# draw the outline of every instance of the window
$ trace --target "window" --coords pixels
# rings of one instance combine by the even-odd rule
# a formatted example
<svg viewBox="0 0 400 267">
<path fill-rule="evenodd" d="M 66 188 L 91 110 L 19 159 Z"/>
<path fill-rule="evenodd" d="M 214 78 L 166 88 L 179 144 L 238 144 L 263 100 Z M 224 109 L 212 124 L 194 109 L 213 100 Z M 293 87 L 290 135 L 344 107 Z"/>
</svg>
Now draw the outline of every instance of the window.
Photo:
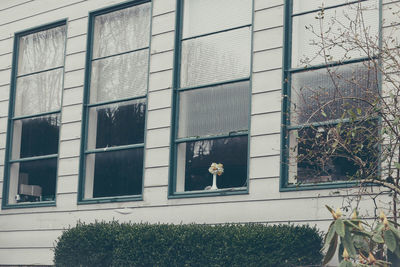
<svg viewBox="0 0 400 267">
<path fill-rule="evenodd" d="M 151 9 L 151 3 L 146 1 L 137 1 L 104 10 L 94 12 L 90 14 L 88 47 L 87 74 L 85 92 L 85 108 L 84 112 L 85 124 L 85 138 L 83 142 L 83 154 L 81 158 L 81 189 L 80 200 L 93 200 L 97 201 L 103 198 L 118 197 L 130 197 L 142 195 L 144 135 L 148 80 L 150 31 Z"/>
<path fill-rule="evenodd" d="M 56 191 L 57 166 L 59 142 L 60 116 L 63 81 L 64 60 L 66 36 L 66 28 L 64 21 L 15 34 L 12 83 L 11 88 L 8 130 L 8 143 L 6 155 L 5 178 L 5 200 L 4 204 L 24 204 L 36 202 L 54 203 Z"/>
<path fill-rule="evenodd" d="M 354 1 L 320 0 L 309 1 L 287 0 L 286 4 L 285 49 L 284 70 L 285 74 L 284 89 L 282 173 L 281 187 L 285 188 L 327 183 L 345 183 L 356 174 L 359 168 L 348 156 L 349 152 L 333 141 L 339 138 L 331 138 L 333 134 L 345 135 L 351 132 L 350 128 L 359 127 L 358 132 L 353 131 L 350 143 L 362 147 L 356 153 L 359 158 L 370 163 L 377 161 L 377 157 L 371 150 L 373 144 L 364 143 L 366 134 L 377 134 L 378 119 L 372 118 L 359 121 L 358 118 L 371 113 L 367 102 L 373 100 L 378 92 L 377 73 L 374 60 L 375 56 L 367 51 L 360 49 L 366 42 L 379 41 L 379 5 L 377 0 Z M 365 34 L 359 35 L 358 44 L 354 37 L 361 32 Z"/>
<path fill-rule="evenodd" d="M 172 195 L 186 192 L 195 193 L 247 190 L 248 137 L 249 123 L 250 89 L 252 18 L 252 0 L 182 0 L 178 16 L 183 17 L 181 25 L 176 26 L 179 38 L 176 63 L 177 76 L 175 82 L 175 104 L 176 112 L 173 156 L 175 160 L 172 187 Z M 218 190 L 210 189 L 213 182 L 213 177 L 208 170 L 212 163 L 223 163 L 224 173 L 216 179 Z"/>
</svg>

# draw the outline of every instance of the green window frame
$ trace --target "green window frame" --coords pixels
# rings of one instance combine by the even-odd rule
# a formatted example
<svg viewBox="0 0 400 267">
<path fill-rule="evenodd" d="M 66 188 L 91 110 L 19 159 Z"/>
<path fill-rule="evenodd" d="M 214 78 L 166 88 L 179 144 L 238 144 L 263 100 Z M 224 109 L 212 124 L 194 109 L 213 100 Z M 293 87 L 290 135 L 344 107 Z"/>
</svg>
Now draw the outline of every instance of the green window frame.
<svg viewBox="0 0 400 267">
<path fill-rule="evenodd" d="M 172 129 L 171 136 L 169 198 L 216 196 L 248 193 L 249 149 L 250 135 L 251 89 L 253 26 L 253 1 L 203 1 L 177 0 L 173 93 Z M 224 173 L 216 179 L 218 189 L 211 188 L 213 178 L 208 169 L 212 162 L 224 164 Z M 230 7 L 230 15 L 236 19 L 224 18 L 219 21 L 218 12 L 227 12 Z M 238 112 L 236 121 L 228 116 L 236 111 Z M 234 67 L 225 67 L 217 65 L 218 61 Z M 206 17 L 210 19 L 207 21 L 201 19 Z M 235 51 L 235 45 L 240 48 Z M 208 15 L 204 16 L 206 11 Z"/>
<path fill-rule="evenodd" d="M 89 13 L 84 99 L 83 116 L 78 204 L 142 200 L 144 168 L 145 135 L 147 112 L 147 99 L 150 53 L 152 2 L 148 0 L 136 0 L 94 11 Z"/>
<path fill-rule="evenodd" d="M 294 76 L 300 77 L 300 75 L 315 72 L 323 72 L 324 69 L 329 68 L 334 69 L 338 71 L 342 69 L 357 69 L 357 65 L 368 65 L 371 59 L 376 60 L 377 57 L 357 56 L 344 60 L 332 60 L 327 63 L 323 62 L 305 65 L 300 62 L 299 52 L 293 56 L 294 46 L 301 42 L 294 39 L 293 32 L 300 29 L 295 23 L 299 23 L 300 19 L 308 16 L 317 18 L 317 13 L 323 11 L 325 19 L 330 12 L 336 12 L 336 10 L 344 9 L 351 5 L 364 4 L 375 2 L 379 9 L 375 15 L 379 22 L 376 23 L 378 37 L 381 38 L 382 4 L 382 0 L 337 1 L 325 0 L 310 2 L 312 4 L 320 4 L 314 8 L 302 10 L 300 5 L 296 6 L 295 2 L 299 3 L 299 0 L 285 0 L 284 46 L 283 67 L 283 86 L 281 144 L 281 160 L 280 191 L 307 190 L 337 188 L 354 186 L 356 181 L 341 180 L 335 181 L 334 177 L 325 181 L 297 183 L 297 164 L 291 155 L 291 150 L 294 150 L 292 143 L 296 143 L 296 148 L 298 146 L 295 140 L 300 135 L 298 132 L 313 128 L 323 130 L 341 123 L 346 123 L 350 121 L 346 118 L 337 117 L 313 122 L 297 122 L 291 109 L 292 87 L 294 83 Z M 295 174 L 290 174 L 290 164 L 296 164 L 295 170 Z M 375 84 L 377 90 L 380 90 L 380 84 Z M 291 131 L 296 132 L 296 134 L 290 135 Z M 329 118 L 329 114 L 321 114 Z M 320 7 L 323 1 L 324 7 Z M 304 44 L 308 41 L 303 40 Z M 379 122 L 379 118 L 375 118 Z"/>
<path fill-rule="evenodd" d="M 5 162 L 2 209 L 46 206 L 55 206 L 57 181 L 59 141 L 61 121 L 61 114 L 67 29 L 67 23 L 65 19 L 19 32 L 14 35 L 13 59 L 10 92 L 7 139 L 5 155 Z"/>
</svg>

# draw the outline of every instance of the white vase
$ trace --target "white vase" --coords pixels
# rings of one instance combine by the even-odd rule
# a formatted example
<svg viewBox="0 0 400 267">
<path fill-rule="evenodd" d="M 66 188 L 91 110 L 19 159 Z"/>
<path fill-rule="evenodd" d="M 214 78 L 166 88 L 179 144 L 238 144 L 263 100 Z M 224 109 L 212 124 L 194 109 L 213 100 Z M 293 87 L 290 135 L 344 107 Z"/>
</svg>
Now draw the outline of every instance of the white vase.
<svg viewBox="0 0 400 267">
<path fill-rule="evenodd" d="M 217 177 L 216 178 L 217 174 L 213 174 L 213 183 L 211 187 L 211 190 L 217 190 L 218 188 L 216 183 Z"/>
</svg>

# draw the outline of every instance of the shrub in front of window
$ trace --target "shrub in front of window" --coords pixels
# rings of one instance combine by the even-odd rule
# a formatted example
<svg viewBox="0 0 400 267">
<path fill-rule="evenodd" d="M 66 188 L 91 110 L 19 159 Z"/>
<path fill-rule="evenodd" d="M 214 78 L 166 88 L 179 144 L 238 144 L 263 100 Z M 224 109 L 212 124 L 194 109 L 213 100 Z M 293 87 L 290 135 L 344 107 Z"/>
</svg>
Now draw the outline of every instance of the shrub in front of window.
<svg viewBox="0 0 400 267">
<path fill-rule="evenodd" d="M 322 247 L 322 237 L 317 229 L 307 226 L 281 225 L 269 226 L 260 224 L 228 225 L 176 225 L 158 224 L 154 225 L 146 224 L 128 224 L 98 222 L 93 224 L 84 224 L 80 223 L 75 227 L 65 231 L 56 243 L 54 260 L 55 266 L 180 266 L 264 266 L 268 267 L 285 266 L 300 266 L 317 265 L 321 263 L 322 255 L 320 251 Z"/>
</svg>

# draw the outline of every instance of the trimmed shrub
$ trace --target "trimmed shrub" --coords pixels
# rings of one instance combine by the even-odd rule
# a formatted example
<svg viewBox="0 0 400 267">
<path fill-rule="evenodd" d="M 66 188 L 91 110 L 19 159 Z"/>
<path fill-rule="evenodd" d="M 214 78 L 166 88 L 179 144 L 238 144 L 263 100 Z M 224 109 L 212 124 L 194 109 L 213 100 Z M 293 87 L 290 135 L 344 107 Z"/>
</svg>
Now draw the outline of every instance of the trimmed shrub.
<svg viewBox="0 0 400 267">
<path fill-rule="evenodd" d="M 281 225 L 269 226 L 258 224 L 201 225 L 192 224 L 188 225 L 151 224 L 132 224 L 112 222 L 97 222 L 93 224 L 86 224 L 80 223 L 75 227 L 65 231 L 58 239 L 55 249 L 54 262 L 56 266 L 275 266 L 296 266 L 319 265 L 322 259 L 322 255 L 320 251 L 322 247 L 322 238 L 317 229 L 306 226 Z"/>
</svg>

